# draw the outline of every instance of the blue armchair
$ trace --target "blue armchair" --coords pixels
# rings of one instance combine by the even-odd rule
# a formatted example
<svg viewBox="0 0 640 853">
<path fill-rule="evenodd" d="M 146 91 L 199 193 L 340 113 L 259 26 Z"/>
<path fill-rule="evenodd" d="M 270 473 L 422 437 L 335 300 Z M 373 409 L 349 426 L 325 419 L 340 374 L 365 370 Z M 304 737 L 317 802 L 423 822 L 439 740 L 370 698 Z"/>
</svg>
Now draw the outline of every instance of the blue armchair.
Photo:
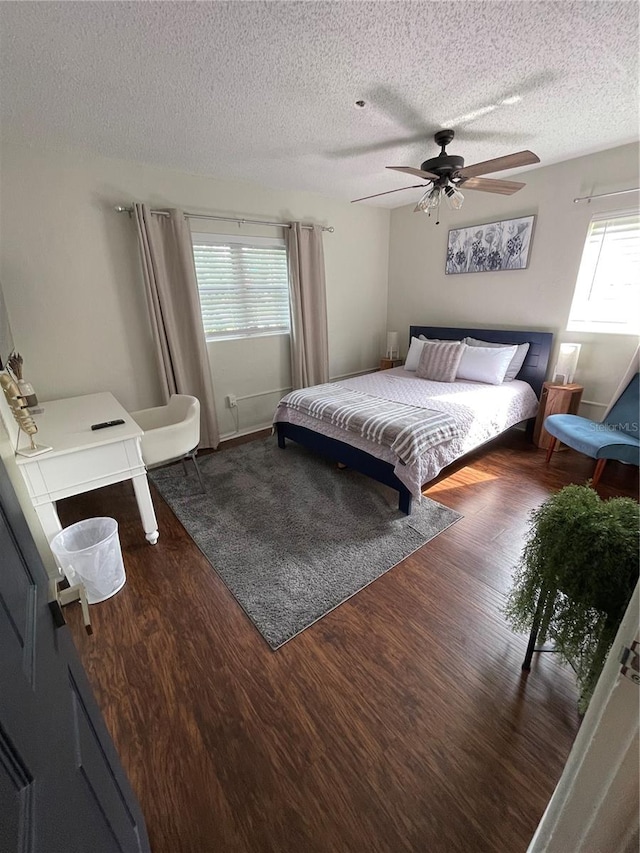
<svg viewBox="0 0 640 853">
<path fill-rule="evenodd" d="M 557 440 L 580 452 L 597 460 L 591 484 L 596 487 L 608 459 L 613 459 L 631 464 L 640 465 L 640 404 L 639 400 L 640 374 L 636 373 L 620 396 L 603 422 L 598 423 L 576 415 L 564 414 L 551 415 L 545 419 L 543 426 L 552 437 L 546 457 L 546 463 L 550 461 Z"/>
</svg>

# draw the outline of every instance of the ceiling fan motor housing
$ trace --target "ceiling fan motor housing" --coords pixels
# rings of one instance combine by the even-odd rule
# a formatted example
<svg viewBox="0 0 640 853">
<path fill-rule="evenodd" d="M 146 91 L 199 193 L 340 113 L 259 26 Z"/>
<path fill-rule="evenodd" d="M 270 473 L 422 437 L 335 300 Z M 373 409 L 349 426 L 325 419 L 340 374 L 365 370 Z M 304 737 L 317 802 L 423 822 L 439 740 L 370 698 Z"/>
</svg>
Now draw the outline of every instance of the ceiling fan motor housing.
<svg viewBox="0 0 640 853">
<path fill-rule="evenodd" d="M 437 157 L 429 159 L 423 162 L 420 167 L 422 171 L 430 172 L 441 177 L 448 177 L 453 173 L 464 167 L 464 158 L 456 155 L 441 154 Z"/>
<path fill-rule="evenodd" d="M 434 174 L 439 176 L 439 184 L 445 185 L 451 177 L 453 173 L 464 167 L 464 158 L 456 155 L 448 155 L 444 148 L 454 140 L 455 133 L 452 129 L 444 129 L 435 133 L 434 140 L 441 148 L 440 154 L 437 157 L 424 161 L 421 166 L 421 170 Z"/>
</svg>

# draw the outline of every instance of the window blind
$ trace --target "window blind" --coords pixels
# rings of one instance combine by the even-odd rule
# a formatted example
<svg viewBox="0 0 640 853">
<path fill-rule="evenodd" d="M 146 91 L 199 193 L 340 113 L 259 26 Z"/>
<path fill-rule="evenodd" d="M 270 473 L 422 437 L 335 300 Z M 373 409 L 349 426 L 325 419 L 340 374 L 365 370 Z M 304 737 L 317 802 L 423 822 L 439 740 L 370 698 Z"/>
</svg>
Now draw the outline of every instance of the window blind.
<svg viewBox="0 0 640 853">
<path fill-rule="evenodd" d="M 287 256 L 284 241 L 266 238 L 232 238 L 214 235 L 192 234 L 195 265 L 204 327 L 207 339 L 214 339 L 282 333 L 290 333 Z"/>
<path fill-rule="evenodd" d="M 638 328 L 640 313 L 640 214 L 635 212 L 594 218 L 591 223 L 585 244 L 570 315 L 569 329 L 576 330 L 587 327 L 593 331 L 615 331 L 630 333 Z"/>
</svg>

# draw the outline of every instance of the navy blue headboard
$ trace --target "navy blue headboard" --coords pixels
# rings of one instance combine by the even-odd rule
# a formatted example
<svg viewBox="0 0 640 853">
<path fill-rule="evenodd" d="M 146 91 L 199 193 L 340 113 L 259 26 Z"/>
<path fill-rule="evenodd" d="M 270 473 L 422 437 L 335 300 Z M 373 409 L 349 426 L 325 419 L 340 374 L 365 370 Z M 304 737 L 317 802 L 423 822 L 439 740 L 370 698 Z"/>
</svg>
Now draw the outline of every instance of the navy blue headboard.
<svg viewBox="0 0 640 853">
<path fill-rule="evenodd" d="M 410 337 L 418 337 L 422 335 L 428 338 L 435 338 L 445 340 L 459 340 L 467 336 L 494 343 L 500 343 L 509 345 L 526 343 L 530 344 L 524 363 L 516 378 L 528 382 L 540 399 L 543 381 L 545 381 L 554 334 L 548 332 L 458 328 L 421 326 L 410 326 Z"/>
</svg>

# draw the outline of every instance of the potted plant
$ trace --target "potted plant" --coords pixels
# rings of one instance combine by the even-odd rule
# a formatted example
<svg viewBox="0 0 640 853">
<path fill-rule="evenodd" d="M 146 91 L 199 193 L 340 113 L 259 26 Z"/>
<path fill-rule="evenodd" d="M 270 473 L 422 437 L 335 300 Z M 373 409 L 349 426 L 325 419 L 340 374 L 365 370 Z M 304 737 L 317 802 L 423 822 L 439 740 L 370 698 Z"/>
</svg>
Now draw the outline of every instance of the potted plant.
<svg viewBox="0 0 640 853">
<path fill-rule="evenodd" d="M 640 509 L 635 499 L 618 497 L 604 500 L 588 485 L 567 485 L 531 513 L 531 524 L 505 608 L 505 615 L 515 631 L 531 631 L 541 644 L 551 637 L 560 656 L 575 669 L 580 690 L 579 710 L 585 711 L 618 627 L 637 582 L 639 573 L 638 540 L 640 525 Z"/>
</svg>

